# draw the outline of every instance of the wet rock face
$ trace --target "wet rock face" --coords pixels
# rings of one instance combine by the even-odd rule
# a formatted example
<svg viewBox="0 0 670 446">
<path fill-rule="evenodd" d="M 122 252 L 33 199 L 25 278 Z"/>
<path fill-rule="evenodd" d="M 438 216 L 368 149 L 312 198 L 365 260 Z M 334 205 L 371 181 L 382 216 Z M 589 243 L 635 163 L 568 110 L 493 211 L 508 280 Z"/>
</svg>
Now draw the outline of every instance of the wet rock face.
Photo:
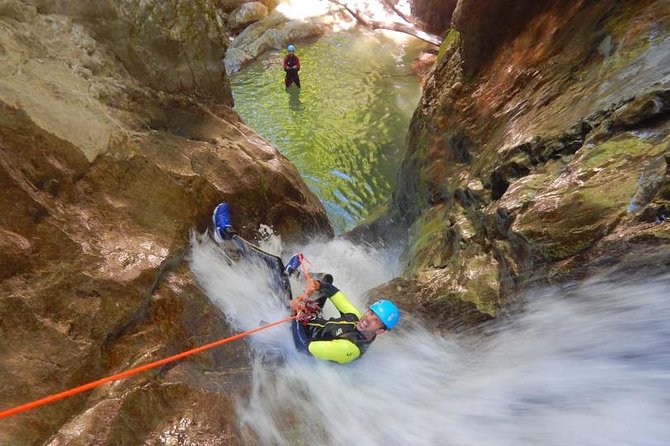
<svg viewBox="0 0 670 446">
<path fill-rule="evenodd" d="M 267 8 L 262 2 L 252 2 L 250 3 L 244 3 L 230 13 L 228 20 L 228 25 L 230 29 L 238 29 L 244 26 L 257 21 L 267 16 L 268 12 Z"/>
<path fill-rule="evenodd" d="M 96 46 L 103 45 L 109 47 L 130 74 L 144 84 L 158 90 L 215 98 L 217 102 L 232 102 L 222 62 L 226 49 L 226 31 L 217 2 L 210 0 L 185 4 L 178 0 L 157 1 L 123 0 L 104 0 L 92 2 L 83 2 L 76 0 L 29 0 L 24 2 L 35 7 L 37 12 L 47 15 L 64 15 L 74 23 L 84 27 L 93 38 L 87 48 L 91 60 L 82 60 L 82 67 L 91 71 L 92 76 L 101 75 L 102 66 L 94 60 Z"/>
<path fill-rule="evenodd" d="M 545 14 L 553 15 L 565 10 L 565 3 L 560 0 L 537 2 L 530 0 L 518 0 L 511 2 L 500 0 L 492 0 L 476 1 L 466 0 L 458 3 L 453 12 L 452 21 L 454 28 L 458 30 L 462 39 L 461 48 L 464 64 L 464 71 L 469 74 L 476 72 L 483 65 L 487 64 L 495 51 L 520 35 L 524 29 L 530 26 Z M 584 1 L 573 2 L 572 7 L 579 9 Z"/>
<path fill-rule="evenodd" d="M 513 302 L 512 295 L 535 281 L 563 280 L 601 259 L 622 257 L 631 250 L 668 245 L 670 227 L 666 221 L 668 201 L 670 134 L 668 96 L 670 89 L 670 23 L 661 1 L 625 2 L 538 2 L 460 1 L 453 15 L 453 28 L 447 35 L 409 130 L 407 151 L 386 217 L 369 227 L 372 231 L 398 224 L 410 233 L 410 263 L 404 279 L 418 295 L 400 291 L 398 299 L 424 307 L 451 300 L 453 308 L 462 308 L 465 321 L 473 304 L 483 315 L 496 316 L 503 307 Z"/>
<path fill-rule="evenodd" d="M 311 233 L 332 234 L 323 208 L 285 158 L 243 124 L 228 105 L 227 83 L 207 89 L 205 70 L 191 76 L 192 83 L 160 85 L 160 75 L 166 75 L 161 54 L 144 59 L 170 30 L 158 29 L 158 22 L 138 22 L 132 52 L 150 69 L 128 63 L 128 29 L 120 28 L 117 35 L 105 33 L 110 22 L 137 11 L 125 10 L 122 2 L 25 2 L 9 0 L 0 5 L 0 194 L 0 383 L 0 408 L 5 409 L 230 335 L 224 316 L 197 288 L 187 266 L 189 230 L 205 231 L 215 204 L 225 200 L 231 202 L 235 227 L 245 237 L 254 238 L 260 223 L 271 225 L 285 238 L 296 240 Z M 248 357 L 244 343 L 237 343 L 13 417 L 0 421 L 0 444 L 240 444 L 230 397 L 246 390 Z M 178 76 L 180 63 L 173 58 L 173 75 Z M 170 1 L 159 7 L 167 15 Z"/>
<path fill-rule="evenodd" d="M 440 35 L 443 35 L 451 25 L 452 16 L 457 4 L 457 0 L 410 0 L 412 16 L 422 24 L 422 29 L 428 32 Z"/>
<path fill-rule="evenodd" d="M 94 392 L 86 401 L 86 409 L 67 421 L 46 444 L 50 445 L 133 444 L 141 440 L 149 444 L 240 444 L 235 415 L 229 396 L 240 392 L 247 382 L 247 353 L 243 343 L 236 343 L 187 360 L 167 365 L 158 372 L 151 371 Z M 221 315 L 194 286 L 185 267 L 181 266 L 163 276 L 161 283 L 152 295 L 152 302 L 143 318 L 119 334 L 107 352 L 107 366 L 122 369 L 159 359 L 210 341 L 231 335 L 222 320 Z M 200 327 L 195 332 L 190 327 Z"/>
</svg>

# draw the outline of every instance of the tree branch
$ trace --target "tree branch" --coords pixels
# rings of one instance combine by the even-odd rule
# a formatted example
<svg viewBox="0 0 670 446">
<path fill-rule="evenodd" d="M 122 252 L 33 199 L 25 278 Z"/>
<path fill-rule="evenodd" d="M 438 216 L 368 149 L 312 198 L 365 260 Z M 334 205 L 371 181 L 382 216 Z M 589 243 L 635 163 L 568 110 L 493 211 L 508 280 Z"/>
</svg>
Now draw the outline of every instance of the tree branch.
<svg viewBox="0 0 670 446">
<path fill-rule="evenodd" d="M 384 5 L 391 10 L 405 21 L 411 24 L 416 26 L 416 22 L 410 17 L 405 14 L 400 10 L 399 10 L 395 4 L 394 4 L 389 0 L 381 0 Z"/>
<path fill-rule="evenodd" d="M 363 16 L 359 11 L 350 7 L 347 3 L 337 0 L 329 0 L 329 1 L 338 5 L 346 10 L 361 24 L 372 29 L 385 29 L 404 33 L 415 37 L 436 46 L 440 46 L 443 39 L 436 35 L 428 33 L 419 29 L 411 23 L 398 23 L 400 22 L 387 23 L 376 21 Z M 383 2 L 397 14 L 404 18 L 404 15 L 397 11 L 396 8 L 385 2 Z"/>
</svg>

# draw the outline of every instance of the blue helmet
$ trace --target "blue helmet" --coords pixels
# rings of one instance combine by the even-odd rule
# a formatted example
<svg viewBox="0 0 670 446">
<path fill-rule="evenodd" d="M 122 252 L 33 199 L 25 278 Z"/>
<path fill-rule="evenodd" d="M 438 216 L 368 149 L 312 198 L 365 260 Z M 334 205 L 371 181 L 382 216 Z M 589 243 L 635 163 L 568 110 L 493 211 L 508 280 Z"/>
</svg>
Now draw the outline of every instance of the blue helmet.
<svg viewBox="0 0 670 446">
<path fill-rule="evenodd" d="M 374 303 L 370 306 L 370 310 L 374 312 L 377 317 L 378 317 L 388 330 L 392 329 L 397 323 L 400 317 L 400 313 L 397 307 L 391 302 L 387 300 L 382 299 Z"/>
<path fill-rule="evenodd" d="M 293 44 L 289 44 L 287 48 L 287 51 L 290 52 L 295 52 L 295 46 Z"/>
</svg>

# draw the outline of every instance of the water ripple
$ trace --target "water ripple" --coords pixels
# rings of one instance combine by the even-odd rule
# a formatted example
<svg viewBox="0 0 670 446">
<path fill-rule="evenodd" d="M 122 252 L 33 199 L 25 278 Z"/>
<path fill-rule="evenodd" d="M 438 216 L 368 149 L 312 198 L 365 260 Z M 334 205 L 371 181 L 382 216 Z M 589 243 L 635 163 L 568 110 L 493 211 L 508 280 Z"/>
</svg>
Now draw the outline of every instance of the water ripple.
<svg viewBox="0 0 670 446">
<path fill-rule="evenodd" d="M 247 124 L 268 140 L 295 164 L 311 189 L 323 202 L 336 231 L 347 229 L 366 217 L 372 209 L 386 200 L 391 191 L 411 115 L 420 95 L 420 88 L 415 77 L 410 75 L 409 65 L 420 48 L 416 42 L 403 47 L 379 34 L 366 34 L 356 31 L 329 34 L 311 45 L 299 46 L 302 91 L 293 90 L 286 94 L 283 87 L 282 54 L 273 53 L 231 77 L 236 109 Z"/>
</svg>

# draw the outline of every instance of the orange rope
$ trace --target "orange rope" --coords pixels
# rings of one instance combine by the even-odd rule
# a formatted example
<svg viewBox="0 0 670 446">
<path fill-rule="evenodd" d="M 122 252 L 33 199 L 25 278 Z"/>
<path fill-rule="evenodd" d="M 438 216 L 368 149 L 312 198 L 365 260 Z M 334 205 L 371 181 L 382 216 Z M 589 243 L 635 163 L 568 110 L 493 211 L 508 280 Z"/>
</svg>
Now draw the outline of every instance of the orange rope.
<svg viewBox="0 0 670 446">
<path fill-rule="evenodd" d="M 238 339 L 271 327 L 296 319 L 296 316 L 291 316 L 280 320 L 207 344 L 169 357 L 112 375 L 86 384 L 21 405 L 0 412 L 0 419 L 8 417 L 49 403 L 57 401 L 94 388 L 106 383 L 128 377 L 139 373 L 183 358 Z"/>
<path fill-rule="evenodd" d="M 314 309 L 311 309 L 304 306 L 303 303 L 309 296 L 313 290 L 308 292 L 307 287 L 306 287 L 302 294 L 301 294 L 294 299 L 297 303 L 297 309 L 291 305 L 291 310 L 297 312 L 294 316 L 299 322 L 304 323 L 305 319 L 309 317 L 314 314 Z M 309 271 L 306 265 L 311 263 L 308 260 L 304 258 L 301 252 L 298 252 L 297 255 L 305 277 L 306 286 L 310 279 Z"/>
<path fill-rule="evenodd" d="M 307 280 L 310 278 L 309 271 L 306 266 L 307 263 L 311 263 L 306 259 L 304 258 L 301 252 L 298 252 L 298 258 L 304 274 Z"/>
<path fill-rule="evenodd" d="M 307 283 L 310 278 L 309 271 L 306 266 L 307 263 L 311 263 L 306 259 L 304 258 L 301 252 L 297 252 L 298 258 L 305 277 L 305 283 Z M 301 294 L 295 298 L 296 301 L 301 302 L 306 299 L 309 295 L 306 289 Z"/>
</svg>

